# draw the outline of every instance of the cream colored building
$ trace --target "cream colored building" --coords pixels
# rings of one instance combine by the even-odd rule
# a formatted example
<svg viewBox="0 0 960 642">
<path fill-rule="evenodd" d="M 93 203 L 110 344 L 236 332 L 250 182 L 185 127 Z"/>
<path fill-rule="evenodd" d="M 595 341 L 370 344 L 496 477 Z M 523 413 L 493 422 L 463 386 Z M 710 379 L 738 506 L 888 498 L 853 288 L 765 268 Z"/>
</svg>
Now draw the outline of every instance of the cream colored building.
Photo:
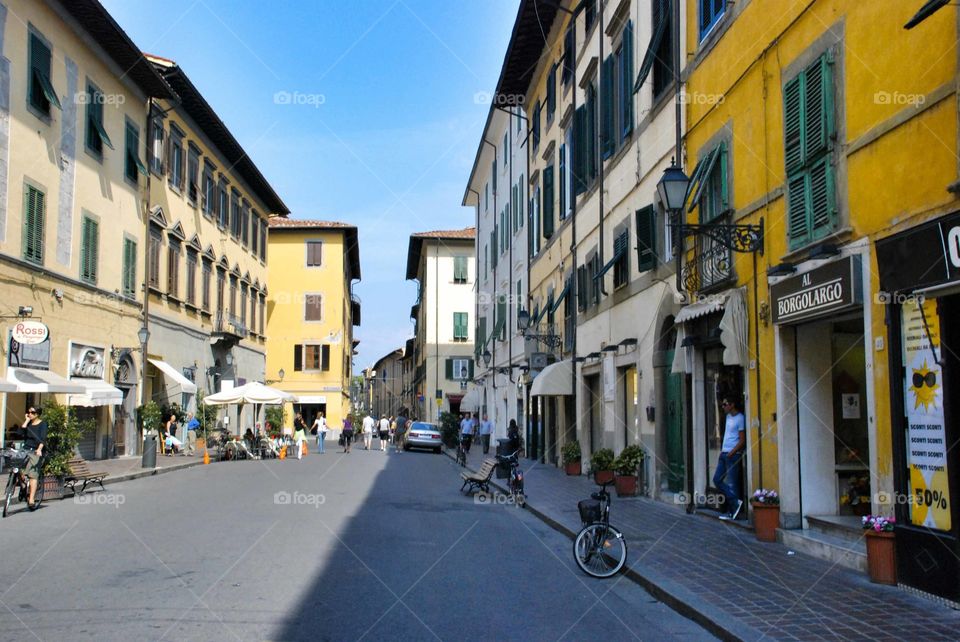
<svg viewBox="0 0 960 642">
<path fill-rule="evenodd" d="M 370 407 L 377 417 L 383 415 L 396 416 L 402 404 L 401 395 L 403 388 L 403 350 L 398 348 L 380 358 L 369 370 L 368 382 L 370 391 Z"/>
<path fill-rule="evenodd" d="M 150 55 L 150 63 L 179 95 L 179 101 L 160 100 L 152 103 L 145 134 L 148 158 L 139 173 L 150 189 L 149 234 L 145 255 L 145 273 L 150 296 L 148 303 L 149 360 L 147 397 L 162 405 L 177 403 L 186 409 L 195 408 L 197 392 L 208 393 L 266 378 L 267 232 L 270 216 L 287 216 L 288 209 L 204 97 L 174 61 Z M 255 423 L 252 406 L 241 409 L 233 405 L 222 410 L 222 418 L 231 430 L 241 433 Z"/>
<path fill-rule="evenodd" d="M 146 104 L 151 97 L 169 101 L 175 94 L 96 0 L 55 1 L 7 0 L 0 5 L 0 133 L 0 290 L 5 378 L 15 380 L 19 393 L 4 395 L 3 427 L 23 423 L 25 407 L 52 396 L 75 407 L 76 415 L 96 420 L 97 430 L 84 436 L 79 453 L 89 458 L 136 452 L 139 444 L 135 420 L 141 364 L 137 333 L 141 325 L 143 294 L 141 286 L 147 179 L 138 169 L 144 162 L 144 133 L 147 126 Z M 39 345 L 17 344 L 10 336 L 19 316 L 43 323 L 49 330 L 48 339 Z"/>
<path fill-rule="evenodd" d="M 412 358 L 413 376 L 410 386 L 411 416 L 426 421 L 438 421 L 441 412 L 458 412 L 460 402 L 467 389 L 467 382 L 474 377 L 474 282 L 476 271 L 474 256 L 475 227 L 459 230 L 422 232 L 410 236 L 406 272 L 407 279 L 418 281 L 418 298 L 411 310 L 411 317 L 415 322 L 415 339 Z"/>
<path fill-rule="evenodd" d="M 353 284 L 361 278 L 357 227 L 350 224 L 326 221 L 275 218 L 271 220 L 268 246 L 272 255 L 272 269 L 275 276 L 271 283 L 267 309 L 267 378 L 272 384 L 298 396 L 300 402 L 287 405 L 286 426 L 292 427 L 293 413 L 299 411 L 310 425 L 318 413 L 323 412 L 332 431 L 329 437 L 335 437 L 350 409 L 352 361 L 356 344 L 352 328 L 361 324 L 360 299 L 352 292 Z"/>
</svg>

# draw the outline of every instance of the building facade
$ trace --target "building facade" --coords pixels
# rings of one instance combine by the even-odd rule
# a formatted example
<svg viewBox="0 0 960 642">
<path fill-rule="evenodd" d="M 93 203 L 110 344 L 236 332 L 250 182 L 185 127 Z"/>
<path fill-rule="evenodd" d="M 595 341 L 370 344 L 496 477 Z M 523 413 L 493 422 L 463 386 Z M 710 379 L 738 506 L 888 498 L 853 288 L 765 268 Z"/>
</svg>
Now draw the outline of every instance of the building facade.
<svg viewBox="0 0 960 642">
<path fill-rule="evenodd" d="M 464 195 L 463 205 L 474 206 L 477 231 L 475 249 L 477 258 L 474 361 L 477 365 L 475 379 L 461 405 L 462 409 L 487 415 L 494 423 L 496 436 L 505 436 L 510 421 L 515 420 L 522 426 L 526 406 L 521 367 L 526 358 L 523 334 L 518 325 L 518 312 L 524 308 L 528 293 L 527 202 L 527 116 L 519 105 L 504 109 L 492 105 L 477 151 L 473 169 Z"/>
<path fill-rule="evenodd" d="M 407 279 L 418 281 L 418 297 L 410 312 L 415 324 L 415 337 L 412 362 L 413 376 L 410 386 L 410 414 L 419 420 L 437 422 L 442 412 L 457 413 L 469 381 L 474 378 L 473 336 L 474 284 L 476 269 L 474 254 L 475 227 L 459 230 L 423 232 L 411 235 L 408 249 L 406 273 Z"/>
<path fill-rule="evenodd" d="M 403 404 L 401 393 L 404 387 L 403 372 L 403 350 L 399 348 L 383 356 L 371 366 L 369 376 L 371 407 L 373 413 L 377 416 L 397 416 L 398 412 Z"/>
<path fill-rule="evenodd" d="M 175 94 L 98 2 L 24 2 L 14 0 L 0 4 L 0 53 L 6 70 L 0 83 L 0 262 L 4 276 L 0 290 L 3 303 L 3 359 L 6 378 L 16 386 L 16 393 L 3 396 L 3 427 L 23 424 L 25 408 L 51 397 L 74 407 L 76 416 L 96 421 L 97 429 L 84 435 L 78 449 L 85 458 L 103 458 L 137 451 L 139 439 L 134 415 L 141 393 L 138 331 L 142 324 L 142 271 L 135 260 L 143 243 L 148 183 L 135 167 L 143 162 L 143 148 L 136 134 L 147 126 L 147 102 L 152 98 L 167 100 Z M 45 328 L 43 342 L 31 343 L 18 328 Z"/>
<path fill-rule="evenodd" d="M 286 423 L 291 427 L 293 412 L 300 412 L 311 425 L 317 413 L 323 412 L 334 437 L 351 410 L 351 391 L 352 363 L 355 344 L 353 328 L 361 322 L 360 300 L 353 292 L 353 284 L 361 279 L 357 227 L 345 223 L 313 220 L 271 219 L 267 246 L 271 253 L 276 277 L 270 285 L 267 307 L 267 381 L 298 396 L 298 404 L 287 404 Z"/>
<path fill-rule="evenodd" d="M 185 409 L 195 409 L 197 393 L 211 393 L 265 378 L 268 219 L 289 214 L 288 209 L 180 66 L 173 61 L 148 54 L 149 61 L 179 96 L 179 101 L 161 100 L 151 102 L 148 122 L 139 135 L 147 144 L 147 162 L 127 169 L 147 183 L 150 200 L 147 240 L 141 245 L 148 292 L 148 387 L 145 397 L 163 406 L 179 405 Z M 223 424 L 239 434 L 256 423 L 251 406 L 225 406 L 221 411 Z"/>
</svg>

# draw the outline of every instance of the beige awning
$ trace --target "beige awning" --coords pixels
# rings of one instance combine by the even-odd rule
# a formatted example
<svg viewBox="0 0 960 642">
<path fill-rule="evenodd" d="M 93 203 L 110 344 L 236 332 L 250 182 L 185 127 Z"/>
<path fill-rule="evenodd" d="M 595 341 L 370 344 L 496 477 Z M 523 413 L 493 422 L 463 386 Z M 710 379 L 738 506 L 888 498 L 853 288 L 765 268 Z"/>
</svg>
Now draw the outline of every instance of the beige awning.
<svg viewBox="0 0 960 642">
<path fill-rule="evenodd" d="M 183 393 L 190 394 L 196 394 L 197 390 L 197 386 L 171 365 L 159 359 L 148 359 L 148 361 L 164 373 L 164 375 L 174 380 L 180 387 Z"/>
<path fill-rule="evenodd" d="M 572 362 L 568 359 L 549 365 L 534 378 L 530 394 L 534 396 L 564 396 L 573 394 L 572 369 Z"/>
<path fill-rule="evenodd" d="M 93 407 L 122 404 L 123 398 L 123 392 L 119 389 L 102 380 L 96 379 L 71 379 L 71 383 L 78 384 L 84 387 L 86 393 L 82 394 L 71 394 L 68 398 L 68 405 L 74 406 Z"/>
<path fill-rule="evenodd" d="M 84 394 L 85 388 L 81 385 L 50 371 L 11 367 L 7 370 L 7 380 L 15 386 L 15 392 L 22 393 L 53 393 Z"/>
<path fill-rule="evenodd" d="M 724 306 L 722 294 L 719 296 L 712 296 L 707 300 L 694 303 L 684 306 L 676 316 L 674 322 L 678 324 L 715 312 L 722 310 Z"/>
<path fill-rule="evenodd" d="M 11 383 L 7 383 L 0 380 L 0 393 L 13 393 L 17 391 L 17 389 L 15 385 Z"/>
</svg>

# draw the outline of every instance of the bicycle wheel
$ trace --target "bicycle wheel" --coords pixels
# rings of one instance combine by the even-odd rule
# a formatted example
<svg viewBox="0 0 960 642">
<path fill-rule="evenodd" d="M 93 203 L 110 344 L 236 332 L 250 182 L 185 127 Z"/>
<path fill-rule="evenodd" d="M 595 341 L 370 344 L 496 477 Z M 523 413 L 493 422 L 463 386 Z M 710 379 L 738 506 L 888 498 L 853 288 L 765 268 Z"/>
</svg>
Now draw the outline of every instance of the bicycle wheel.
<svg viewBox="0 0 960 642">
<path fill-rule="evenodd" d="M 621 570 L 625 563 L 627 555 L 627 547 L 622 534 L 614 527 L 601 523 L 593 523 L 584 527 L 577 536 L 573 546 L 574 557 L 580 569 L 589 575 L 599 578 L 606 578 L 612 576 Z"/>
<path fill-rule="evenodd" d="M 43 500 L 44 494 L 44 477 L 42 474 L 37 481 L 37 486 L 34 497 L 34 502 L 32 506 L 28 503 L 28 509 L 32 512 L 38 509 L 41 504 Z"/>
<path fill-rule="evenodd" d="M 10 504 L 12 500 L 14 490 L 17 486 L 14 482 L 13 474 L 8 479 L 4 495 L 4 501 L 2 513 L 3 518 L 7 517 Z"/>
</svg>

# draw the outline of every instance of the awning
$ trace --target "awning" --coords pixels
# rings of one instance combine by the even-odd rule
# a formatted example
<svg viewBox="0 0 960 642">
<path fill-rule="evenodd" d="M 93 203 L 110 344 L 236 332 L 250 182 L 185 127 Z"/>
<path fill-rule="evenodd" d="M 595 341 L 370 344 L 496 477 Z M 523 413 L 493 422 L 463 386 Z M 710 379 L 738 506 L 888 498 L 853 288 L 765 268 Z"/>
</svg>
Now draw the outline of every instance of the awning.
<svg viewBox="0 0 960 642">
<path fill-rule="evenodd" d="M 535 396 L 564 396 L 573 394 L 572 372 L 572 362 L 568 359 L 549 365 L 534 378 L 530 395 Z"/>
<path fill-rule="evenodd" d="M 81 384 L 71 381 L 50 371 L 10 367 L 7 372 L 7 381 L 15 385 L 15 392 L 22 393 L 54 393 L 83 394 L 87 391 Z"/>
<path fill-rule="evenodd" d="M 724 306 L 723 298 L 720 296 L 712 297 L 708 300 L 690 304 L 682 308 L 675 318 L 674 323 L 679 324 L 715 312 L 722 310 Z"/>
<path fill-rule="evenodd" d="M 181 373 L 168 363 L 158 359 L 148 359 L 148 361 L 164 373 L 164 375 L 174 380 L 180 387 L 183 393 L 190 394 L 196 394 L 197 390 L 197 385 L 190 381 Z"/>
<path fill-rule="evenodd" d="M 683 325 L 679 325 L 677 329 L 676 340 L 674 348 L 674 354 L 671 369 L 671 374 L 692 374 L 693 370 L 692 366 L 691 349 L 682 343 L 686 337 L 686 330 Z"/>
<path fill-rule="evenodd" d="M 483 389 L 476 387 L 470 387 L 460 402 L 460 410 L 466 412 L 479 412 L 483 394 Z"/>
<path fill-rule="evenodd" d="M 69 396 L 68 405 L 74 406 L 93 407 L 121 404 L 123 400 L 123 392 L 119 389 L 102 380 L 96 379 L 72 379 L 71 383 L 82 385 L 85 389 L 85 393 L 77 395 L 73 394 Z"/>
<path fill-rule="evenodd" d="M 0 393 L 13 393 L 17 391 L 17 387 L 13 384 L 0 381 Z"/>
<path fill-rule="evenodd" d="M 724 314 L 719 325 L 721 332 L 721 340 L 724 346 L 723 359 L 724 365 L 737 365 L 746 367 L 748 360 L 747 333 L 747 315 L 743 289 L 732 289 L 730 293 L 725 306 Z"/>
</svg>

